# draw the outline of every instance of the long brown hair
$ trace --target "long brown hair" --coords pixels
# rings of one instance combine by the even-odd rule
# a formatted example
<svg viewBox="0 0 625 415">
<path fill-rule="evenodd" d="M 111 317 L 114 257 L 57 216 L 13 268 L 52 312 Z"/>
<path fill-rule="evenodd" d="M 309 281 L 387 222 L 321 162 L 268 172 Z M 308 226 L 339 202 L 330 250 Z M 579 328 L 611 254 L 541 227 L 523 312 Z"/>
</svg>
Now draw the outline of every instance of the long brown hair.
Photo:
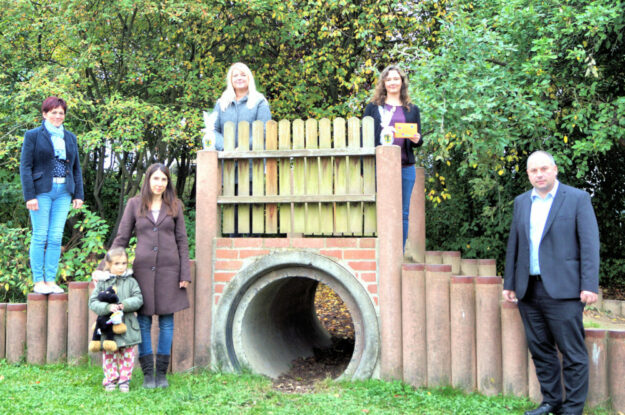
<svg viewBox="0 0 625 415">
<path fill-rule="evenodd" d="M 162 197 L 163 204 L 166 206 L 168 215 L 173 216 L 177 216 L 177 209 L 182 206 L 182 204 L 177 197 L 174 187 L 172 183 L 171 176 L 168 167 L 161 163 L 154 163 L 148 167 L 140 193 L 141 201 L 139 212 L 139 216 L 146 216 L 150 209 L 153 196 L 150 186 L 150 180 L 152 175 L 158 170 L 167 176 L 167 185 Z"/>
<path fill-rule="evenodd" d="M 398 65 L 389 65 L 381 72 L 372 97 L 371 102 L 377 105 L 384 105 L 387 97 L 387 92 L 385 86 L 385 82 L 390 71 L 397 71 L 401 78 L 402 82 L 400 90 L 400 98 L 402 105 L 405 109 L 409 109 L 409 105 L 411 102 L 408 91 L 408 78 L 404 71 Z"/>
</svg>

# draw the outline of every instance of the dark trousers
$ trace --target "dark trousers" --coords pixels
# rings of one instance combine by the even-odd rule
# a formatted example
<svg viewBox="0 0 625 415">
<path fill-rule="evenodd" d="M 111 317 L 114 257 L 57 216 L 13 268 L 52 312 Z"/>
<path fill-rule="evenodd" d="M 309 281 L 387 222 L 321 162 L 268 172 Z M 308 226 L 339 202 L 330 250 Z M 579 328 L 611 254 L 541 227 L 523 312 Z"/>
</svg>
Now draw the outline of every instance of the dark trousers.
<svg viewBox="0 0 625 415">
<path fill-rule="evenodd" d="M 543 402 L 558 406 L 562 405 L 563 411 L 581 415 L 583 410 L 588 390 L 588 355 L 584 340 L 583 313 L 584 304 L 578 299 L 562 300 L 550 298 L 540 281 L 530 281 L 527 294 L 518 304 L 519 309 L 525 329 L 527 342 L 536 368 L 536 372 L 543 397 Z M 566 393 L 566 399 L 563 403 L 561 379 L 561 369 Z M 558 357 L 558 349 L 562 355 L 562 366 Z"/>
</svg>

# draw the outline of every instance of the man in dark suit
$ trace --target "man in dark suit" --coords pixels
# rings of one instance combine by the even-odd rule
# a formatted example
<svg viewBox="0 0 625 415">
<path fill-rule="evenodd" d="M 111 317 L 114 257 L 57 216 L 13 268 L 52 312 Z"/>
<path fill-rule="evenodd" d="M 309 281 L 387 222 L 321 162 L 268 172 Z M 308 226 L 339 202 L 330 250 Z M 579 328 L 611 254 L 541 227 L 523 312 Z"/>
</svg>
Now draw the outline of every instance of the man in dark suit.
<svg viewBox="0 0 625 415">
<path fill-rule="evenodd" d="M 584 341 L 583 313 L 584 305 L 597 301 L 599 261 L 599 237 L 597 223 L 589 194 L 581 190 L 559 183 L 556 178 L 558 170 L 553 158 L 549 153 L 538 151 L 531 154 L 527 162 L 527 173 L 533 189 L 515 198 L 513 218 L 507 248 L 503 296 L 506 301 L 517 302 L 524 326 L 527 342 L 535 365 L 543 400 L 537 409 L 525 412 L 525 415 L 558 414 L 582 414 L 588 390 L 588 356 Z M 566 393 L 566 399 L 562 400 L 561 366 L 557 351 L 562 353 L 562 368 Z"/>
</svg>

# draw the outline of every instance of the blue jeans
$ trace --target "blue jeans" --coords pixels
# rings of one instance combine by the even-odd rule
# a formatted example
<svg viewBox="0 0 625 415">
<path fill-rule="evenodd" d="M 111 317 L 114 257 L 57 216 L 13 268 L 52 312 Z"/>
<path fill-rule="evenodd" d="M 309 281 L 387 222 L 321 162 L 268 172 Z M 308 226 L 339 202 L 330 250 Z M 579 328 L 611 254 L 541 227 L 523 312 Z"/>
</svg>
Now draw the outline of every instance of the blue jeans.
<svg viewBox="0 0 625 415">
<path fill-rule="evenodd" d="M 157 354 L 164 355 L 170 355 L 172 343 L 174 326 L 174 321 L 173 314 L 158 315 L 159 323 L 159 333 Z M 138 345 L 140 357 L 153 354 L 151 339 L 152 316 L 148 316 L 139 314 L 138 318 L 141 334 L 142 342 Z"/>
<path fill-rule="evenodd" d="M 33 230 L 30 248 L 30 262 L 33 275 L 33 282 L 37 283 L 42 281 L 55 282 L 60 257 L 62 240 L 65 223 L 71 206 L 71 194 L 67 191 L 65 183 L 53 183 L 51 191 L 37 195 L 39 209 L 35 211 L 29 210 Z"/>
<path fill-rule="evenodd" d="M 410 203 L 412 191 L 416 180 L 416 170 L 414 165 L 402 167 L 402 210 L 403 232 L 403 248 L 405 248 L 406 241 L 408 236 L 409 220 Z"/>
</svg>

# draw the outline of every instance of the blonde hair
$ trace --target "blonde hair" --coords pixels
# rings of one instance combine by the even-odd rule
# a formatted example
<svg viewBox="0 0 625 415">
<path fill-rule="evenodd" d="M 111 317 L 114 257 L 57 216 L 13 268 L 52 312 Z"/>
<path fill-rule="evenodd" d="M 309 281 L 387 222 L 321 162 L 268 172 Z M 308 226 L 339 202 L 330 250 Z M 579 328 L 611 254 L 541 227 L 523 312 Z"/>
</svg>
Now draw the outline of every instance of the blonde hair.
<svg viewBox="0 0 625 415">
<path fill-rule="evenodd" d="M 248 90 L 247 108 L 251 109 L 260 101 L 266 99 L 263 95 L 257 91 L 253 74 L 252 73 L 248 66 L 241 62 L 235 62 L 228 70 L 226 78 L 226 88 L 218 100 L 221 110 L 225 111 L 229 104 L 236 100 L 236 96 L 232 82 L 232 78 L 235 68 L 243 72 L 247 75 L 249 83 Z"/>
<path fill-rule="evenodd" d="M 408 78 L 405 72 L 397 65 L 389 65 L 381 72 L 371 100 L 375 105 L 384 105 L 387 97 L 387 93 L 385 83 L 390 71 L 396 71 L 400 76 L 402 83 L 400 90 L 400 99 L 403 107 L 407 109 L 411 102 L 408 91 Z"/>
<path fill-rule="evenodd" d="M 105 259 L 105 263 L 104 270 L 109 271 L 110 271 L 110 265 L 113 261 L 113 257 L 114 258 L 121 256 L 124 256 L 128 260 L 128 256 L 125 249 L 122 247 L 114 247 L 110 249 L 106 252 Z"/>
</svg>

